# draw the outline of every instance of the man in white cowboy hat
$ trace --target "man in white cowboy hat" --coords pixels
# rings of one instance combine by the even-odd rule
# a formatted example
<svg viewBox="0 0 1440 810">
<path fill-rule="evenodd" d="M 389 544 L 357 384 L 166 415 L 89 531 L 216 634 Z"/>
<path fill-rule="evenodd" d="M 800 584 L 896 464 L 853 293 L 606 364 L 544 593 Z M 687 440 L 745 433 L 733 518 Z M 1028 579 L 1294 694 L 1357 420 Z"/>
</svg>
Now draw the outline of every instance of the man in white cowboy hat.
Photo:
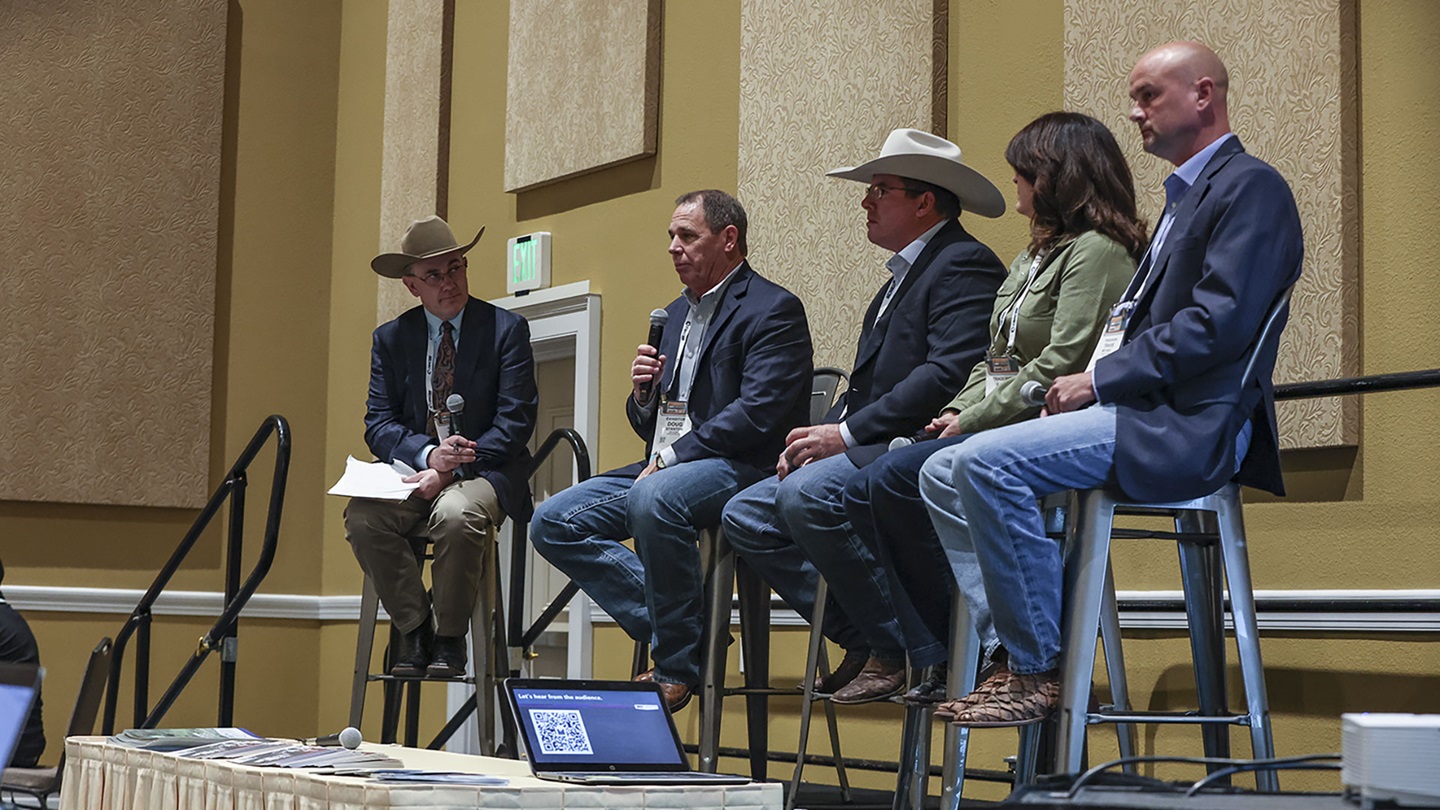
<svg viewBox="0 0 1440 810">
<path fill-rule="evenodd" d="M 905 684 L 905 648 L 900 616 L 914 616 L 892 604 L 883 569 L 849 529 L 842 502 L 844 486 L 863 466 L 878 458 L 892 438 L 915 435 L 962 384 L 989 344 L 988 322 L 994 299 L 1007 270 L 995 254 L 965 231 L 958 220 L 961 210 L 993 218 L 1006 211 L 1002 195 L 994 185 L 962 162 L 960 148 L 946 139 L 911 128 L 891 131 L 878 157 L 858 166 L 833 170 L 828 175 L 867 183 L 862 203 L 869 241 L 895 253 L 885 265 L 892 276 L 874 297 L 865 315 L 847 393 L 821 424 L 791 431 L 774 476 L 747 489 L 727 504 L 722 525 L 732 546 L 791 606 L 808 619 L 812 614 L 818 576 L 824 575 L 838 609 L 826 611 L 825 634 L 847 651 L 843 661 L 819 687 L 840 702 L 864 702 L 896 694 Z M 865 617 L 865 633 L 845 616 Z M 921 626 L 916 618 L 903 622 L 905 632 Z"/>
<path fill-rule="evenodd" d="M 372 581 L 402 640 L 390 673 L 403 676 L 455 677 L 466 672 L 465 636 L 485 565 L 494 565 L 495 530 L 507 514 L 519 520 L 528 519 L 531 503 L 527 480 L 530 456 L 526 446 L 534 428 L 538 398 L 528 324 L 522 317 L 469 296 L 466 253 L 477 243 L 484 228 L 467 244 L 459 245 L 446 221 L 434 215 L 410 224 L 398 252 L 380 254 L 370 264 L 378 275 L 399 279 L 420 304 L 374 330 L 365 437 L 370 450 L 383 462 L 401 461 L 420 472 L 406 480 L 421 486 L 403 503 L 353 498 L 345 510 L 346 535 L 361 566 Z M 431 576 L 433 600 L 427 595 L 418 559 L 427 536 L 434 546 Z M 459 413 L 451 414 L 446 406 L 453 394 L 464 398 Z"/>
</svg>

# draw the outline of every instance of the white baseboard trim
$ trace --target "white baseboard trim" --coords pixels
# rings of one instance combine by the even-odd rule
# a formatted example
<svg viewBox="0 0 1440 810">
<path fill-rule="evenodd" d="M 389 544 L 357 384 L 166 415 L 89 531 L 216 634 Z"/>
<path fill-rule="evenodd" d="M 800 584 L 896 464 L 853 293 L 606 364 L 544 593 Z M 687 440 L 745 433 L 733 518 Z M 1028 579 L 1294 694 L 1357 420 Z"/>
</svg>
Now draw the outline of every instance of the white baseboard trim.
<svg viewBox="0 0 1440 810">
<path fill-rule="evenodd" d="M 1440 632 L 1440 589 L 1410 590 L 1361 590 L 1257 590 L 1260 629 L 1311 632 Z M 145 592 L 137 589 L 119 589 L 8 585 L 4 589 L 7 600 L 20 611 L 129 615 Z M 255 594 L 241 617 L 289 620 L 351 622 L 359 620 L 360 595 Z M 1143 609 L 1126 605 L 1160 602 L 1179 605 L 1183 595 L 1178 591 L 1120 591 L 1121 623 L 1124 628 L 1178 630 L 1185 629 L 1184 614 L 1177 609 Z M 222 608 L 223 593 L 206 591 L 174 591 L 162 595 L 152 611 L 155 616 L 216 616 Z M 1336 607 L 1373 600 L 1393 602 L 1415 601 L 1435 604 L 1433 608 L 1422 610 L 1351 612 Z M 772 603 L 771 626 L 804 627 L 808 624 L 776 597 Z M 592 602 L 591 615 L 594 624 L 614 624 L 613 619 Z M 1316 606 L 1314 610 L 1267 610 L 1266 603 L 1286 602 L 1288 607 Z M 738 611 L 732 611 L 732 625 L 738 624 Z"/>
<path fill-rule="evenodd" d="M 8 585 L 3 588 L 6 598 L 17 610 L 44 612 L 73 612 L 129 615 L 145 594 L 144 590 Z M 253 596 L 242 613 L 242 618 L 260 618 L 320 621 L 358 621 L 361 599 L 359 595 L 266 594 L 260 593 Z M 218 616 L 224 605 L 224 593 L 209 591 L 168 591 L 160 596 L 151 612 L 157 616 Z M 380 620 L 389 620 L 382 607 L 380 611 Z"/>
</svg>

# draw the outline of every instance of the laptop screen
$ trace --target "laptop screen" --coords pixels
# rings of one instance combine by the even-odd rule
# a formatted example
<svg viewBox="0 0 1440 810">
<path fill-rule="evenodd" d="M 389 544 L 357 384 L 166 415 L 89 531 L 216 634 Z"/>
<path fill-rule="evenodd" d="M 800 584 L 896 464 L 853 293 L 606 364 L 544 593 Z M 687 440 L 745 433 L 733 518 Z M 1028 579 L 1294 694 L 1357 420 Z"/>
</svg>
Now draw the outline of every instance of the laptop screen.
<svg viewBox="0 0 1440 810">
<path fill-rule="evenodd" d="M 538 770 L 570 769 L 588 771 L 604 771 L 688 769 L 688 763 L 658 688 L 652 683 L 508 679 L 505 684 L 517 721 L 525 736 L 526 749 L 533 766 Z"/>
<path fill-rule="evenodd" d="M 0 769 L 9 764 L 17 746 L 37 690 L 40 678 L 39 668 L 32 664 L 0 664 Z"/>
</svg>

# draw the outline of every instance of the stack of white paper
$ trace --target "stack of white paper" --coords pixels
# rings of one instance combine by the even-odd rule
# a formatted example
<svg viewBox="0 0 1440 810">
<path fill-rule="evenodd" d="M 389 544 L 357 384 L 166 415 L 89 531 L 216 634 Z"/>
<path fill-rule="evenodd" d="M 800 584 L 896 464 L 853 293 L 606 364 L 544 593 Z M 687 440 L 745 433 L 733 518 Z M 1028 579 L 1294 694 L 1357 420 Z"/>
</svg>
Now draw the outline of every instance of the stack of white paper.
<svg viewBox="0 0 1440 810">
<path fill-rule="evenodd" d="M 404 501 L 419 487 L 419 483 L 406 483 L 401 479 L 414 475 L 415 471 L 400 461 L 387 464 L 380 462 L 366 463 L 349 456 L 346 463 L 346 469 L 340 480 L 328 490 L 328 494 L 343 496 L 395 501 Z"/>
</svg>

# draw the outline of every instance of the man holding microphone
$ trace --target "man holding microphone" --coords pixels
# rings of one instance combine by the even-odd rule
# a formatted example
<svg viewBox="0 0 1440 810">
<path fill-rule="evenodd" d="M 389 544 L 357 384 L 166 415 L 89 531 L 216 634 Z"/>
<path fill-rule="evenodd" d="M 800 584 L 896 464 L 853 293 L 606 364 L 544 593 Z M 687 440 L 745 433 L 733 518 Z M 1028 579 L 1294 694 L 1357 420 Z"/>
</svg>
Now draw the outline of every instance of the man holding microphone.
<svg viewBox="0 0 1440 810">
<path fill-rule="evenodd" d="M 624 403 L 631 426 L 646 443 L 645 460 L 602 474 L 552 496 L 537 508 L 529 534 L 536 549 L 608 612 L 633 639 L 652 642 L 653 669 L 640 677 L 660 683 L 672 712 L 686 704 L 700 681 L 700 642 L 704 615 L 698 533 L 719 523 L 722 508 L 735 493 L 770 474 L 788 431 L 806 420 L 812 373 L 812 346 L 803 306 L 793 294 L 757 274 L 746 261 L 747 220 L 742 206 L 730 195 L 714 189 L 682 194 L 671 219 L 669 253 L 684 291 L 667 308 L 659 346 L 640 345 L 631 367 L 632 393 Z M 634 537 L 634 551 L 622 544 L 626 537 Z"/>
</svg>

